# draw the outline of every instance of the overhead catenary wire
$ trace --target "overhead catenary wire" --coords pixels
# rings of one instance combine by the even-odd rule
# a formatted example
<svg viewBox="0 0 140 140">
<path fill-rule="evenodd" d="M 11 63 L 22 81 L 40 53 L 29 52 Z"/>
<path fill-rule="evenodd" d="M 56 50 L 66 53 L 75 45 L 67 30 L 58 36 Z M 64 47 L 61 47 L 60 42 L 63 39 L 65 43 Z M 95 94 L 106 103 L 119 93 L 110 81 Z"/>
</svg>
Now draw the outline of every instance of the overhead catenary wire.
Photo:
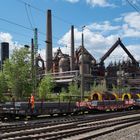
<svg viewBox="0 0 140 140">
<path fill-rule="evenodd" d="M 46 14 L 46 11 L 42 9 L 40 9 L 28 3 L 23 0 L 16 0 L 19 2 L 25 5 L 25 4 L 29 6 L 29 7 L 38 11 L 44 14 Z M 69 25 L 73 25 L 78 28 L 79 28 L 79 26 L 74 24 L 73 23 L 66 20 L 56 15 L 52 14 L 52 18 L 53 17 L 63 22 L 64 23 L 68 24 Z M 38 29 L 38 33 L 42 35 L 46 36 L 46 33 L 43 32 Z M 60 40 L 60 38 L 53 35 L 52 34 L 53 39 L 58 40 L 56 39 Z M 68 42 L 64 43 L 63 44 L 63 45 L 67 43 Z M 90 29 L 88 27 L 85 28 Z M 80 26 L 80 28 L 81 28 L 81 27 Z"/>
<path fill-rule="evenodd" d="M 25 4 L 38 11 L 44 14 L 46 14 L 46 11 L 42 9 L 40 9 L 22 0 L 16 0 L 19 2 L 23 4 Z M 69 25 L 73 25 L 77 27 L 79 26 L 75 24 L 73 24 L 73 23 L 62 18 L 56 15 L 52 14 L 53 17 Z"/>
<path fill-rule="evenodd" d="M 28 30 L 33 31 L 33 29 L 29 27 L 27 27 L 25 26 L 14 22 L 0 17 L 0 20 L 8 23 L 14 25 Z M 46 34 L 42 32 L 38 31 L 40 32 L 37 32 L 45 36 Z M 54 39 L 58 40 L 60 38 L 52 36 L 54 37 Z M 45 42 L 45 40 L 42 40 L 42 42 Z M 58 45 L 57 43 L 56 45 Z M 54 44 L 55 44 L 55 43 L 54 42 Z"/>
<path fill-rule="evenodd" d="M 33 17 L 32 12 L 30 5 L 28 5 L 29 11 L 34 25 L 35 27 L 35 21 Z"/>
<path fill-rule="evenodd" d="M 23 4 L 25 4 L 34 9 L 44 14 L 46 14 L 46 11 L 42 9 L 36 7 L 22 0 L 16 0 L 19 2 Z M 73 26 L 80 27 L 78 25 L 74 24 L 73 23 L 62 18 L 56 15 L 52 14 L 53 17 L 69 25 L 75 25 Z"/>
<path fill-rule="evenodd" d="M 133 4 L 129 1 L 131 0 L 126 0 L 130 6 L 134 9 L 139 13 L 140 13 L 140 9 L 137 8 L 139 7 L 137 7 Z"/>
<path fill-rule="evenodd" d="M 3 28 L 0 27 L 0 30 L 5 30 L 9 33 L 14 33 L 16 35 L 21 36 L 26 38 L 29 37 L 27 38 L 31 38 L 33 37 L 28 34 L 24 34 L 20 32 L 20 33 L 9 29 Z M 46 44 L 45 43 L 45 39 L 43 40 L 44 39 L 39 39 L 39 42 L 42 42 L 40 43 L 43 47 L 44 45 L 42 43 Z M 15 40 L 15 42 L 19 42 L 23 42 L 23 40 Z M 25 44 L 30 44 L 30 42 L 26 42 Z M 4 33 L 6 31 L 0 31 Z M 23 43 L 20 44 L 22 45 Z"/>
<path fill-rule="evenodd" d="M 23 4 L 25 4 L 28 5 L 29 7 L 32 8 L 40 12 L 44 13 L 44 14 L 46 14 L 46 11 L 38 8 L 22 0 L 17 0 L 19 2 Z M 63 22 L 68 24 L 68 25 L 74 25 L 76 27 L 79 28 L 79 26 L 75 24 L 73 24 L 73 23 L 68 21 L 58 16 L 54 15 L 53 13 L 52 15 L 55 18 Z M 42 32 L 38 32 L 41 33 L 43 35 L 43 34 L 46 35 L 45 33 Z M 90 30 L 90 28 L 86 26 L 85 27 Z M 54 38 L 58 38 L 58 37 L 54 37 Z M 80 28 L 82 28 L 83 26 L 81 27 Z M 81 29 L 82 30 L 82 29 Z"/>
<path fill-rule="evenodd" d="M 0 27 L 0 30 L 5 30 L 8 32 L 11 32 L 17 35 L 19 35 L 25 37 L 32 37 L 27 34 L 24 34 L 20 32 L 20 33 L 9 29 L 3 28 Z M 4 32 L 6 31 L 3 31 Z M 2 31 L 1 31 L 1 32 L 2 32 Z"/>
<path fill-rule="evenodd" d="M 45 12 L 45 10 L 40 9 L 34 6 L 33 6 L 30 4 L 22 0 L 16 0 L 19 2 L 23 4 L 26 4 L 32 8 L 38 11 L 39 11 L 44 14 Z"/>
<path fill-rule="evenodd" d="M 29 30 L 33 32 L 35 30 L 31 27 L 28 27 L 18 23 L 12 21 L 4 18 L 0 17 L 0 20 L 9 23 L 7 24 L 11 24 L 19 27 L 24 29 Z M 21 0 L 17 0 L 20 1 L 25 5 L 26 5 L 26 10 L 27 8 L 27 6 L 29 6 L 35 9 L 35 8 L 34 6 L 31 5 Z M 59 45 L 66 46 L 67 42 L 66 43 L 62 42 L 64 43 L 52 43 L 58 46 Z M 46 33 L 42 32 L 39 30 L 38 29 L 38 33 L 42 35 L 46 36 Z M 54 36 L 53 35 L 53 39 L 58 40 L 61 38 Z M 40 10 L 45 13 L 46 12 L 38 8 L 36 8 L 38 10 Z M 39 39 L 44 43 L 46 41 L 41 39 Z M 64 22 L 64 20 L 58 17 L 58 19 L 63 20 Z M 69 24 L 71 23 L 66 22 Z M 28 15 L 29 17 L 29 12 Z M 56 15 L 55 17 L 57 17 Z M 17 34 L 19 34 L 18 32 Z M 23 34 L 22 36 L 24 36 Z M 32 26 L 32 23 L 31 24 Z"/>
<path fill-rule="evenodd" d="M 14 25 L 28 30 L 33 31 L 33 29 L 29 27 L 27 27 L 25 26 L 14 22 L 0 17 L 0 20 L 8 23 Z M 42 34 L 42 35 L 46 36 L 46 34 L 42 32 L 39 31 L 38 33 Z M 58 37 L 54 37 L 56 39 L 60 39 Z M 46 40 L 42 41 L 45 42 L 45 41 Z"/>
<path fill-rule="evenodd" d="M 46 12 L 46 11 L 38 8 L 22 0 L 16 0 L 19 2 L 25 5 L 28 5 L 29 7 L 41 12 L 45 14 Z M 72 25 L 73 24 L 59 17 L 54 15 L 53 13 L 52 16 L 68 24 Z M 38 33 L 44 36 L 46 36 L 46 33 L 43 32 L 38 29 Z M 52 35 L 53 39 L 57 40 L 61 39 L 60 38 L 53 35 L 53 37 Z"/>
<path fill-rule="evenodd" d="M 0 16 L 0 20 L 8 23 L 13 25 L 18 26 L 25 29 L 32 31 L 34 31 L 34 29 L 29 27 L 27 27 L 23 25 L 17 23 L 4 18 L 1 18 Z M 45 36 L 46 36 L 46 33 L 39 31 L 37 32 L 41 34 Z M 58 39 L 58 37 L 54 37 L 54 38 Z M 25 2 L 24 3 L 25 5 Z"/>
<path fill-rule="evenodd" d="M 29 22 L 32 29 L 33 29 L 33 26 L 31 21 L 30 18 L 27 7 L 27 4 L 25 4 L 25 9 L 27 16 Z"/>
<path fill-rule="evenodd" d="M 5 18 L 1 18 L 0 16 L 0 20 L 8 23 L 13 25 L 18 26 L 25 29 L 33 31 L 32 30 L 32 28 L 28 27 L 25 26 L 14 22 L 6 19 Z"/>
</svg>

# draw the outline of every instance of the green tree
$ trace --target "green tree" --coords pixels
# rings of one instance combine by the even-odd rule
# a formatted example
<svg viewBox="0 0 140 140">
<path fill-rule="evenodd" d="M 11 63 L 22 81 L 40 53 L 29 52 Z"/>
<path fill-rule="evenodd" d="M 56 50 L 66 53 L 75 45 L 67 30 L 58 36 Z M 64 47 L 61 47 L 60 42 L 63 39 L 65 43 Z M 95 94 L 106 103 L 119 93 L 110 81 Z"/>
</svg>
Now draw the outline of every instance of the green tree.
<svg viewBox="0 0 140 140">
<path fill-rule="evenodd" d="M 18 99 L 20 99 L 26 96 L 27 97 L 31 91 L 32 90 L 31 73 L 31 58 L 30 52 L 28 48 L 22 48 L 18 49 L 16 48 L 13 52 L 10 59 L 7 59 L 4 63 L 3 68 L 3 72 L 5 76 L 7 83 L 8 87 L 13 95 L 14 96 Z"/>
<path fill-rule="evenodd" d="M 62 88 L 61 92 L 59 94 L 60 101 L 67 101 L 68 99 L 67 98 L 68 94 L 66 89 L 64 88 Z"/>
<path fill-rule="evenodd" d="M 105 83 L 99 84 L 98 84 L 95 82 L 94 82 L 92 87 L 91 88 L 91 92 L 95 92 L 104 93 L 106 90 L 107 92 L 107 89 Z"/>
<path fill-rule="evenodd" d="M 80 89 L 79 89 L 77 84 L 71 82 L 69 85 L 68 89 L 70 97 L 71 96 L 75 96 L 73 95 L 77 96 L 75 95 L 80 95 Z"/>
<path fill-rule="evenodd" d="M 38 88 L 39 94 L 39 98 L 42 99 L 51 98 L 52 90 L 54 88 L 55 84 L 53 78 L 49 73 L 47 76 L 46 74 L 45 78 L 44 76 L 40 83 Z"/>
<path fill-rule="evenodd" d="M 0 101 L 3 101 L 5 97 L 4 92 L 5 94 L 7 90 L 7 86 L 5 77 L 3 73 L 1 71 L 0 74 Z"/>
</svg>

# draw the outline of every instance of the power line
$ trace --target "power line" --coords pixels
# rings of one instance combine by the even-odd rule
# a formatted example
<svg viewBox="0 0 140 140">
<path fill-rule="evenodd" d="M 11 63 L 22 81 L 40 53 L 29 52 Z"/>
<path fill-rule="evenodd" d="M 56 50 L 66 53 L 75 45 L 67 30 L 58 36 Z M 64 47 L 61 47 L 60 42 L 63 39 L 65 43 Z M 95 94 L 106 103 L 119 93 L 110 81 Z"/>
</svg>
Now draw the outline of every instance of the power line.
<svg viewBox="0 0 140 140">
<path fill-rule="evenodd" d="M 25 3 L 25 9 L 27 16 L 29 22 L 32 29 L 33 29 L 33 26 L 30 19 L 28 12 L 27 5 Z"/>
<path fill-rule="evenodd" d="M 28 4 L 30 14 L 33 22 L 35 26 L 35 21 L 32 14 L 31 8 Z"/>
<path fill-rule="evenodd" d="M 20 24 L 14 22 L 0 17 L 0 20 L 8 23 L 13 25 L 18 26 L 25 29 L 33 31 L 33 29 Z M 38 32 L 41 34 L 45 36 L 46 34 L 42 32 Z M 13 30 L 12 32 L 14 32 Z M 18 34 L 19 34 L 19 33 L 18 32 Z M 55 38 L 56 38 L 56 37 L 55 36 Z"/>
<path fill-rule="evenodd" d="M 0 20 L 8 23 L 14 25 L 21 27 L 25 29 L 33 31 L 32 30 L 32 29 L 28 27 L 25 27 L 25 26 L 14 22 L 0 17 Z"/>
<path fill-rule="evenodd" d="M 34 6 L 33 6 L 30 4 L 22 0 L 16 0 L 19 2 L 23 4 L 25 4 L 36 10 L 42 12 L 40 13 L 45 13 L 45 10 L 40 9 Z"/>
<path fill-rule="evenodd" d="M 36 10 L 41 12 L 45 14 L 45 10 L 42 10 L 34 6 L 33 6 L 30 4 L 22 0 L 17 0 L 17 1 L 22 3 L 23 4 L 27 5 L 31 8 L 36 9 Z M 69 22 L 68 22 L 61 18 L 52 14 L 52 16 L 60 20 L 69 24 L 73 24 Z M 46 36 L 46 33 L 43 32 L 38 30 L 38 34 L 39 33 L 42 35 Z M 56 40 L 59 39 L 57 40 L 61 39 L 55 36 L 52 37 Z"/>
<path fill-rule="evenodd" d="M 60 17 L 53 14 L 52 15 L 53 17 L 67 24 L 72 25 L 74 24 L 72 22 L 68 22 L 68 21 Z M 79 26 L 74 25 L 77 27 Z"/>
<path fill-rule="evenodd" d="M 46 36 L 46 33 L 42 32 L 43 31 L 39 31 L 37 32 L 44 36 Z M 60 38 L 53 35 L 53 37 L 52 35 L 53 39 L 57 40 L 61 39 Z"/>
<path fill-rule="evenodd" d="M 14 22 L 0 17 L 0 20 L 8 23 L 13 25 L 18 26 L 25 29 L 33 31 L 34 30 L 30 28 L 22 25 Z M 38 31 L 40 32 L 37 32 L 45 36 L 46 34 L 42 32 Z M 56 37 L 52 36 L 56 39 L 60 39 L 57 37 Z M 44 39 L 43 43 L 45 41 Z M 13 31 L 12 30 L 12 32 L 13 32 Z M 19 34 L 19 33 L 18 32 L 18 34 Z"/>
<path fill-rule="evenodd" d="M 135 6 L 128 0 L 126 0 L 131 7 L 135 9 L 139 14 L 140 12 L 140 10 Z"/>
<path fill-rule="evenodd" d="M 46 11 L 38 8 L 22 0 L 16 0 L 19 2 L 23 4 L 25 4 L 29 6 L 29 7 L 41 12 L 45 14 Z M 52 15 L 53 17 L 61 21 L 70 25 L 73 25 L 78 28 L 80 27 L 77 25 L 75 25 L 71 22 L 69 22 L 62 18 L 53 14 Z M 39 31 L 37 32 L 39 33 L 46 36 L 46 33 Z M 58 37 L 54 36 L 53 37 L 53 38 L 58 39 L 60 39 Z M 86 26 L 86 28 L 90 30 L 91 29 Z"/>
<path fill-rule="evenodd" d="M 1 30 L 7 30 L 9 32 L 13 32 L 14 34 L 26 37 L 31 37 L 29 35 L 20 33 L 7 29 L 2 28 L 0 27 Z"/>
<path fill-rule="evenodd" d="M 44 14 L 46 13 L 46 11 L 38 8 L 22 0 L 16 0 L 19 2 L 23 4 L 25 4 L 34 9 Z M 53 14 L 52 15 L 53 17 L 67 24 L 71 25 L 75 25 L 77 27 L 79 26 L 74 24 L 73 23 L 66 20 L 60 17 Z"/>
<path fill-rule="evenodd" d="M 1 18 L 0 16 L 0 20 L 8 23 L 14 25 L 28 30 L 33 31 L 33 29 L 29 27 L 27 27 L 25 26 L 14 22 L 6 19 L 5 18 Z M 30 4 L 27 3 L 21 0 L 17 0 L 23 3 L 26 7 L 27 8 L 27 5 L 35 9 L 40 10 L 40 9 L 30 5 Z M 39 31 L 38 33 L 43 35 L 46 36 L 46 33 Z M 61 39 L 55 36 L 52 37 L 56 40 L 57 40 Z M 28 12 L 27 15 L 29 19 L 30 19 L 29 16 Z M 61 21 L 62 19 L 56 16 L 54 16 L 60 19 Z M 30 22 L 31 26 L 32 26 L 32 25 Z M 43 43 L 45 41 L 44 39 Z M 42 11 L 43 13 L 43 10 L 41 10 Z M 26 10 L 27 10 L 28 9 L 26 9 Z M 44 11 L 44 12 L 45 12 L 46 11 Z M 69 24 L 70 24 L 70 23 L 69 22 Z M 18 34 L 19 34 L 19 33 L 18 32 Z M 30 20 L 29 20 L 29 21 L 30 21 Z"/>
<path fill-rule="evenodd" d="M 14 33 L 14 34 L 19 36 L 19 35 L 24 37 L 33 38 L 27 34 L 24 34 L 20 33 L 7 29 L 1 28 L 0 26 L 0 30 L 6 30 L 7 32 Z M 44 43 L 45 43 L 45 39 L 43 40 L 44 39 L 39 39 L 39 42 Z M 15 40 L 19 42 L 21 42 L 19 41 L 23 42 L 23 40 Z M 29 42 L 26 43 L 31 44 Z M 21 46 L 23 44 L 22 42 Z M 42 46 L 43 46 L 43 45 L 42 44 Z"/>
<path fill-rule="evenodd" d="M 16 0 L 19 2 L 25 5 L 28 5 L 29 7 L 34 9 L 44 14 L 46 13 L 46 11 L 38 8 L 22 0 Z M 73 25 L 72 22 L 69 22 L 64 19 L 53 14 L 52 15 L 53 17 L 61 21 L 70 25 Z M 38 30 L 38 33 L 42 35 L 46 36 L 46 33 L 42 32 L 43 31 Z M 53 39 L 57 40 L 61 39 L 60 38 L 53 35 L 53 37 L 52 35 Z M 75 26 L 79 28 L 78 25 L 75 25 Z M 67 42 L 66 41 L 66 43 L 67 43 Z"/>
<path fill-rule="evenodd" d="M 30 28 L 22 25 L 9 20 L 2 18 L 0 18 L 0 20 L 1 20 L 10 24 L 21 27 L 22 28 L 33 31 L 34 30 Z M 57 40 L 61 39 L 55 36 L 53 36 L 53 39 Z M 45 36 L 47 35 L 43 32 L 39 32 L 41 31 L 37 32 Z M 63 45 L 67 44 L 67 42 L 64 43 L 63 41 Z M 62 44 L 58 44 L 54 43 L 52 44 L 60 45 Z M 45 40 L 42 40 L 42 42 L 45 42 Z M 19 33 L 18 32 L 18 34 L 19 34 Z"/>
</svg>

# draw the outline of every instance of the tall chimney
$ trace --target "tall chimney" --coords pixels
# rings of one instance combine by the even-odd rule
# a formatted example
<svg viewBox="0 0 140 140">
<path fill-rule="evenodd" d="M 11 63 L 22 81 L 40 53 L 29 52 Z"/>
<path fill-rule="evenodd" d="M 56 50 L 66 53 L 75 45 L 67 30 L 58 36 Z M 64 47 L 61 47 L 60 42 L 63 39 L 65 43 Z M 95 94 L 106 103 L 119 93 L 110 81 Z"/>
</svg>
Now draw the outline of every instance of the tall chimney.
<svg viewBox="0 0 140 140">
<path fill-rule="evenodd" d="M 46 41 L 46 73 L 50 71 L 51 69 L 52 71 L 52 25 L 51 14 L 51 10 L 48 10 L 47 13 L 47 32 L 46 36 L 47 34 Z"/>
<path fill-rule="evenodd" d="M 9 43 L 7 42 L 2 42 L 1 44 L 1 69 L 3 69 L 3 66 L 2 65 L 3 65 L 5 60 L 8 59 L 9 59 Z"/>
<path fill-rule="evenodd" d="M 70 67 L 71 71 L 74 70 L 74 26 L 72 24 L 71 29 L 71 52 L 70 63 Z"/>
</svg>

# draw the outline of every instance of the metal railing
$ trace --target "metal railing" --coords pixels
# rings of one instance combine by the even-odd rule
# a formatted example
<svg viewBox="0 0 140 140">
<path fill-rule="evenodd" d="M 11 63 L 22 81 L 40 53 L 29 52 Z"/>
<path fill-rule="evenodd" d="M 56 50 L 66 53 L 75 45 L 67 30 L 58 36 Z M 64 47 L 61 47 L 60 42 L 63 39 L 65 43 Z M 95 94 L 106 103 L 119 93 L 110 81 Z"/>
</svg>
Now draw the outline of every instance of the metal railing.
<svg viewBox="0 0 140 140">
<path fill-rule="evenodd" d="M 76 71 L 70 71 L 62 72 L 52 73 L 48 73 L 54 77 L 52 78 L 69 78 L 74 77 L 79 75 L 79 70 L 74 70 Z M 43 76 L 46 76 L 48 74 L 43 74 Z"/>
</svg>

